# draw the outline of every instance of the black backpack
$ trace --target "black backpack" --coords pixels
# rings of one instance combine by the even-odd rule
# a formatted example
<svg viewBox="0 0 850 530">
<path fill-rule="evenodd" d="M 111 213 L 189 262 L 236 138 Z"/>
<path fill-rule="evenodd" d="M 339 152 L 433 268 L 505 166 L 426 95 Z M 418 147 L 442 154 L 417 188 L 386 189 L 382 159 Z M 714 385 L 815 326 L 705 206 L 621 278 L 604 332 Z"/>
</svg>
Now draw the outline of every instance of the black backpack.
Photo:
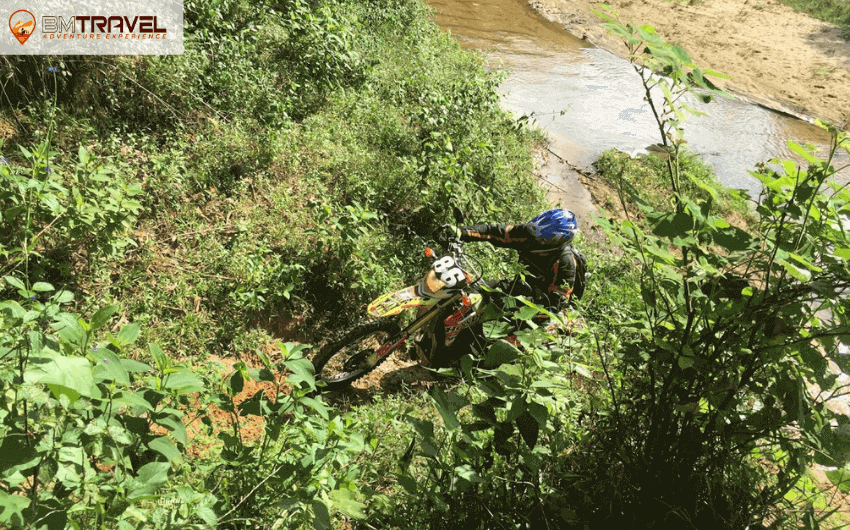
<svg viewBox="0 0 850 530">
<path fill-rule="evenodd" d="M 571 296 L 580 299 L 583 297 L 586 287 L 587 260 L 579 250 L 573 247 L 572 249 L 575 265 L 575 278 L 573 286 L 573 290 Z"/>
</svg>

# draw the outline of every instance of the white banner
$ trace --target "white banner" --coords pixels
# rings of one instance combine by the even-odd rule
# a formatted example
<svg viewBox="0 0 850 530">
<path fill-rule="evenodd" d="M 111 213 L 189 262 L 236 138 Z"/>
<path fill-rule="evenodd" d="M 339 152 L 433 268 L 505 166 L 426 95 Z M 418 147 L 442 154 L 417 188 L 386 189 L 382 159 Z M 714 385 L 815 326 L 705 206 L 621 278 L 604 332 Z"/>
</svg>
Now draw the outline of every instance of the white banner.
<svg viewBox="0 0 850 530">
<path fill-rule="evenodd" d="M 0 27 L 0 55 L 170 55 L 183 53 L 183 1 L 178 0 L 4 0 L 0 9 L 0 24 L 8 19 L 8 28 Z"/>
</svg>

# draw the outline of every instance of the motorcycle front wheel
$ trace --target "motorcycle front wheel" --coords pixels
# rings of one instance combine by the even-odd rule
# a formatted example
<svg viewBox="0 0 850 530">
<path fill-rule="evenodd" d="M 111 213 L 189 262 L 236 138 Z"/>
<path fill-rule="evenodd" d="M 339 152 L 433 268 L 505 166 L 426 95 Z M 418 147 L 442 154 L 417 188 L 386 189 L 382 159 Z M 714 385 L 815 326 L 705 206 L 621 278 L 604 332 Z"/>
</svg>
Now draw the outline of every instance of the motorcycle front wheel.
<svg viewBox="0 0 850 530">
<path fill-rule="evenodd" d="M 350 329 L 340 338 L 324 346 L 313 360 L 316 379 L 325 381 L 325 390 L 337 390 L 366 375 L 388 358 L 392 350 L 378 359 L 377 351 L 392 340 L 397 340 L 399 326 L 395 320 L 385 319 L 378 319 L 362 323 Z"/>
</svg>

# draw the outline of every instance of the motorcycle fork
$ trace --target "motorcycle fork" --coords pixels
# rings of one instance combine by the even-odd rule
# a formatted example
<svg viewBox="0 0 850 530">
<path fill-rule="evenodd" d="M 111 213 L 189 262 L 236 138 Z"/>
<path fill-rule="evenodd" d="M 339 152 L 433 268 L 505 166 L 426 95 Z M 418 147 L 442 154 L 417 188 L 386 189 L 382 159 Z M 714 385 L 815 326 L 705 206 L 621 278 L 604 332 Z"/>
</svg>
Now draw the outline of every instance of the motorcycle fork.
<svg viewBox="0 0 850 530">
<path fill-rule="evenodd" d="M 460 299 L 460 295 L 442 301 L 418 315 L 414 321 L 404 331 L 406 338 L 420 330 L 424 336 L 418 342 L 416 346 L 419 359 L 426 366 L 430 364 L 431 359 L 437 348 L 442 346 L 445 342 L 445 319 L 440 318 L 450 306 Z M 423 347 L 427 344 L 427 348 Z"/>
<path fill-rule="evenodd" d="M 465 329 L 475 324 L 478 320 L 478 311 L 473 305 L 463 306 L 455 312 L 444 319 L 445 333 L 445 346 L 448 347 L 452 345 L 460 333 Z"/>
</svg>

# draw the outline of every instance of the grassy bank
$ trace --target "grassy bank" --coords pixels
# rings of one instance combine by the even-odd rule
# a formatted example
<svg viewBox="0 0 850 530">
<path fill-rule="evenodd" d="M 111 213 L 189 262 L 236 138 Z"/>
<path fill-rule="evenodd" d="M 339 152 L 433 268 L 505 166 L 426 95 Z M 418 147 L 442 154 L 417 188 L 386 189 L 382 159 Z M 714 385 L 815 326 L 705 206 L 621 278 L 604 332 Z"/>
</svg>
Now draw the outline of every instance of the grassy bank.
<svg viewBox="0 0 850 530">
<path fill-rule="evenodd" d="M 428 19 L 428 10 L 417 1 L 255 2 L 224 0 L 186 3 L 186 51 L 181 57 L 8 57 L 0 60 L 4 89 L 0 110 L 0 246 L 2 451 L 20 456 L 0 469 L 3 526 L 39 528 L 44 524 L 89 527 L 327 527 L 338 509 L 352 510 L 364 453 L 375 440 L 359 418 L 341 414 L 308 396 L 314 387 L 303 349 L 287 341 L 319 343 L 359 316 L 363 303 L 385 290 L 411 282 L 424 268 L 423 248 L 435 226 L 452 221 L 452 207 L 463 211 L 471 220 L 519 222 L 542 208 L 542 195 L 531 175 L 533 134 L 500 109 L 495 89 L 501 74 L 485 70 L 481 58 L 463 51 Z M 491 253 L 481 252 L 493 275 L 506 266 Z M 216 357 L 238 362 L 234 372 L 217 367 Z M 290 374 L 286 384 L 270 374 Z"/>
<path fill-rule="evenodd" d="M 843 0 L 780 0 L 784 3 L 792 7 L 797 11 L 806 13 L 814 17 L 831 23 L 842 29 L 844 38 L 850 40 L 850 3 Z"/>
<path fill-rule="evenodd" d="M 621 199 L 625 200 L 632 214 L 640 212 L 642 206 L 660 210 L 669 207 L 671 203 L 669 175 L 667 171 L 667 158 L 653 154 L 633 158 L 622 152 L 613 150 L 604 152 L 597 162 L 598 177 L 609 191 L 606 196 L 596 198 L 604 209 L 622 210 Z M 718 180 L 710 166 L 693 153 L 683 153 L 678 163 L 683 176 L 680 180 L 682 193 L 696 202 L 710 199 L 710 193 L 706 190 L 712 190 L 717 198 L 711 200 L 711 211 L 721 216 L 738 219 L 743 223 L 756 220 L 753 213 L 753 199 L 747 197 L 737 190 L 728 189 Z"/>
<path fill-rule="evenodd" d="M 4 205 L 28 201 L 30 214 L 3 218 L 8 225 L 25 218 L 24 229 L 8 229 L 2 243 L 10 269 L 26 262 L 28 280 L 66 285 L 103 303 L 119 302 L 124 313 L 144 327 L 143 340 L 156 340 L 173 352 L 235 354 L 250 350 L 296 321 L 300 331 L 345 324 L 356 317 L 349 312 L 380 291 L 409 281 L 420 265 L 420 251 L 434 227 L 451 220 L 445 213 L 460 207 L 471 219 L 515 221 L 525 219 L 543 203 L 531 176 L 531 134 L 499 109 L 494 89 L 500 74 L 485 71 L 479 58 L 466 53 L 428 21 L 424 9 L 415 2 L 385 2 L 367 6 L 338 2 L 317 7 L 301 2 L 287 2 L 276 11 L 242 2 L 189 3 L 187 7 L 187 52 L 180 57 L 3 59 L 4 76 L 11 76 L 3 118 L 9 136 L 1 149 L 9 171 L 33 185 L 38 166 L 50 167 L 51 186 L 72 186 L 65 191 L 50 186 L 35 200 L 11 189 Z M 137 204 L 116 227 L 105 211 L 110 207 L 101 196 L 85 197 L 93 219 L 74 219 L 70 209 L 53 226 L 53 200 L 66 209 L 77 189 L 91 189 L 90 177 L 99 170 L 106 176 L 97 193 L 114 194 L 131 185 Z M 46 142 L 50 151 L 30 160 L 18 149 Z M 22 252 L 22 242 L 48 227 L 34 248 Z M 82 229 L 108 232 L 97 242 L 88 238 Z M 226 29 L 234 40 L 218 40 L 213 33 Z M 294 26 L 288 18 L 312 22 Z M 85 164 L 77 151 L 86 146 Z"/>
</svg>

